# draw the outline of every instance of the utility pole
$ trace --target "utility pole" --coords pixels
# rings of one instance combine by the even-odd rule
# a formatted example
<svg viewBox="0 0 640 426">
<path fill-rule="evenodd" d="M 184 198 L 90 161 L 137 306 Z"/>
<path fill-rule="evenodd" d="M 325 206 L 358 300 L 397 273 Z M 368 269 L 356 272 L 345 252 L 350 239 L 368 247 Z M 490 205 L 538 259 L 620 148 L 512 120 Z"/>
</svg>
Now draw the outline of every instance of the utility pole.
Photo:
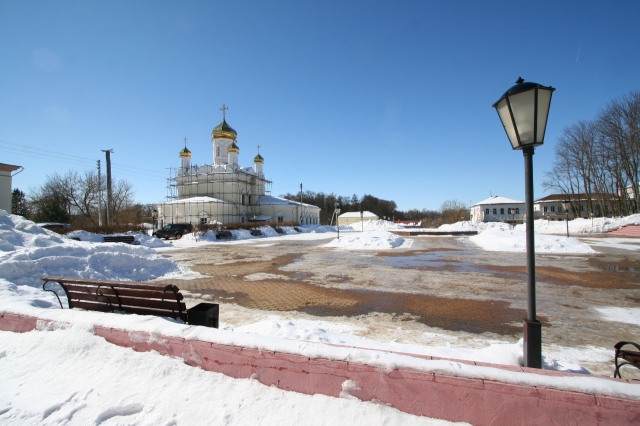
<svg viewBox="0 0 640 426">
<path fill-rule="evenodd" d="M 303 208 L 302 204 L 303 196 L 302 190 L 303 186 L 301 182 L 300 187 L 300 212 L 301 210 L 300 219 L 300 225 L 304 224 L 303 223 L 303 213 L 302 208 Z"/>
<path fill-rule="evenodd" d="M 106 155 L 107 180 L 107 225 L 113 225 L 112 208 L 113 207 L 112 200 L 112 186 L 111 169 L 111 165 L 110 154 L 114 152 L 112 149 L 107 150 L 102 150 Z"/>
<path fill-rule="evenodd" d="M 98 180 L 99 199 L 98 216 L 98 226 L 102 228 L 102 204 L 101 206 L 102 196 L 101 175 L 101 167 L 100 160 L 97 160 Z"/>
</svg>

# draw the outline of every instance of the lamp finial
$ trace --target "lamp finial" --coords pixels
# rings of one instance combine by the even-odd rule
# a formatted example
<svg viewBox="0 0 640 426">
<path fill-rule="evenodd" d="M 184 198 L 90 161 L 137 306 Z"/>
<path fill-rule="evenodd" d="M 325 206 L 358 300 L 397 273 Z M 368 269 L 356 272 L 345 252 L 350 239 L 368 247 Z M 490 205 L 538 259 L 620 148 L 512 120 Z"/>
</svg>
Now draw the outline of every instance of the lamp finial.
<svg viewBox="0 0 640 426">
<path fill-rule="evenodd" d="M 516 84 L 522 84 L 524 81 L 525 80 L 521 78 L 523 77 L 519 77 L 517 81 L 516 80 Z"/>
</svg>

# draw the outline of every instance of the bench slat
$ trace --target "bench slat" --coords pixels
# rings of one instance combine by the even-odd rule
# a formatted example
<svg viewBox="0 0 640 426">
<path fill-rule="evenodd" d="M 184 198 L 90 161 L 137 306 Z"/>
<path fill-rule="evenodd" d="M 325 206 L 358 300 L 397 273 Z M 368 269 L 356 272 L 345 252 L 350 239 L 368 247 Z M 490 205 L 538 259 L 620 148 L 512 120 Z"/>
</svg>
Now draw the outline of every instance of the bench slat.
<svg viewBox="0 0 640 426">
<path fill-rule="evenodd" d="M 122 306 L 136 306 L 152 308 L 171 311 L 180 311 L 178 310 L 186 311 L 186 304 L 177 302 L 174 300 L 155 300 L 145 299 L 126 297 L 121 295 L 119 299 Z M 74 306 L 76 300 L 89 301 L 94 301 L 103 304 L 108 304 L 106 296 L 99 296 L 94 294 L 70 292 L 69 296 Z M 118 298 L 114 295 L 109 295 L 109 300 L 114 308 L 117 309 L 119 305 L 118 302 Z"/>
<path fill-rule="evenodd" d="M 182 315 L 177 311 L 172 311 L 135 307 L 123 307 L 122 311 L 124 312 L 142 315 L 151 315 L 175 318 L 179 318 L 185 322 L 187 321 L 187 312 L 183 311 Z M 110 313 L 114 311 L 110 305 L 101 303 L 93 303 L 89 301 L 75 301 L 71 308 L 80 308 L 93 311 L 98 311 Z M 119 310 L 118 306 L 114 306 L 115 310 Z"/>
<path fill-rule="evenodd" d="M 139 283 L 128 281 L 118 281 L 98 280 L 78 278 L 52 277 L 43 277 L 42 280 L 45 281 L 56 282 L 65 284 L 95 285 L 103 285 L 112 286 L 118 288 L 142 289 L 163 291 L 165 289 L 170 290 L 173 286 L 178 291 L 177 287 L 172 285 L 143 283 Z"/>
<path fill-rule="evenodd" d="M 176 301 L 176 296 L 179 301 L 183 299 L 182 293 L 175 293 L 172 291 L 166 291 L 142 290 L 116 287 L 117 294 L 121 296 L 125 296 L 163 300 L 171 300 Z M 115 293 L 112 288 L 104 286 L 99 288 L 96 286 L 85 286 L 74 284 L 67 284 L 65 286 L 70 293 L 83 293 L 96 295 L 96 290 L 105 295 L 113 295 L 115 298 Z"/>
</svg>

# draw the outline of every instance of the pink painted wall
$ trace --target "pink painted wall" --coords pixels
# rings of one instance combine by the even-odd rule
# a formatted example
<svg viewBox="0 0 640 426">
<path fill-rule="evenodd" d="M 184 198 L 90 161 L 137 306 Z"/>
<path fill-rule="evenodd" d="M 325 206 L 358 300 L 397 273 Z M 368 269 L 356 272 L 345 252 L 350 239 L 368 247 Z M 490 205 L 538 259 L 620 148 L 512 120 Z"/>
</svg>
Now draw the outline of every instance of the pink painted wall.
<svg viewBox="0 0 640 426">
<path fill-rule="evenodd" d="M 640 424 L 640 401 L 502 383 L 485 380 L 455 377 L 423 372 L 397 369 L 386 372 L 367 365 L 323 359 L 312 359 L 299 355 L 273 352 L 170 337 L 162 337 L 136 332 L 133 340 L 128 330 L 95 327 L 95 334 L 117 345 L 140 351 L 155 350 L 162 354 L 183 358 L 186 364 L 238 378 L 253 378 L 266 385 L 274 385 L 282 389 L 308 394 L 322 394 L 338 397 L 346 380 L 354 381 L 360 389 L 348 392 L 364 401 L 377 400 L 409 413 L 454 421 L 463 421 L 478 425 L 602 425 Z M 19 332 L 34 330 L 37 319 L 8 314 L 0 315 L 0 329 Z M 525 369 L 536 374 L 559 375 L 564 373 Z M 508 370 L 521 369 L 514 366 Z"/>
</svg>

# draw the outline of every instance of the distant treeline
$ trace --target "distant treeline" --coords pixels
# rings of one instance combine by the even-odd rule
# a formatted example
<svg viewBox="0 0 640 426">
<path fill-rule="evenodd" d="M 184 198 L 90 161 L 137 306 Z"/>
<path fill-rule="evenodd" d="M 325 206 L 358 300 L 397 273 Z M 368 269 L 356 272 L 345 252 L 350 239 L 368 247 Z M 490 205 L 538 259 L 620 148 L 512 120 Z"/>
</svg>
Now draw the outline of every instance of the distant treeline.
<svg viewBox="0 0 640 426">
<path fill-rule="evenodd" d="M 326 224 L 330 223 L 333 211 L 340 206 L 341 213 L 367 211 L 373 213 L 382 219 L 386 218 L 389 220 L 403 220 L 422 221 L 423 227 L 429 227 L 438 226 L 444 222 L 443 212 L 424 209 L 421 210 L 413 209 L 406 211 L 397 210 L 397 205 L 394 201 L 381 199 L 372 195 L 366 194 L 359 198 L 356 194 L 349 196 L 338 196 L 332 193 L 328 194 L 321 192 L 305 191 L 305 192 L 294 194 L 289 193 L 280 196 L 287 199 L 317 206 L 321 208 L 320 217 L 320 224 Z M 464 211 L 460 214 L 469 214 L 463 206 Z"/>
</svg>

